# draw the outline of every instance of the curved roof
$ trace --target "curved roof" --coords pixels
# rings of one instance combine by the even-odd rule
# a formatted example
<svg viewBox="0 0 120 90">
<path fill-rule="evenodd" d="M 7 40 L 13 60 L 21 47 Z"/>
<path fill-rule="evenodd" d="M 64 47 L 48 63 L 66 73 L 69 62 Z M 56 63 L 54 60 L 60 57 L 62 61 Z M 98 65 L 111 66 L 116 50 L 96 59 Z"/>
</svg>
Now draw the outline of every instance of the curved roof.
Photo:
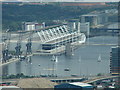
<svg viewBox="0 0 120 90">
<path fill-rule="evenodd" d="M 92 85 L 85 83 L 77 82 L 73 82 L 75 83 L 68 83 L 70 84 L 83 87 L 92 87 Z"/>
</svg>

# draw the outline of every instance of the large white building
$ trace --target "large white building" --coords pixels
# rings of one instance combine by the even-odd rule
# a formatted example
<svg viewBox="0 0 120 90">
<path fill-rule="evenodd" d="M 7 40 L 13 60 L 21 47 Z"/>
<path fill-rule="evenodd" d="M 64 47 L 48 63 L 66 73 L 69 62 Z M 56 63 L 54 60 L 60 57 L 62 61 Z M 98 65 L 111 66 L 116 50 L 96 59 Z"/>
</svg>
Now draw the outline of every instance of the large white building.
<svg viewBox="0 0 120 90">
<path fill-rule="evenodd" d="M 72 48 L 72 45 L 76 45 L 80 44 L 78 45 L 85 43 L 86 39 L 86 37 L 83 32 L 82 34 L 80 31 L 80 22 L 75 20 L 69 20 L 67 24 L 59 25 L 52 26 L 44 28 L 40 30 L 32 37 L 34 37 L 38 35 L 39 36 L 40 46 L 40 47 L 35 54 L 54 54 L 64 52 L 62 53 L 66 52 L 65 53 L 69 50 L 66 47 L 67 44 L 68 46 L 69 42 Z"/>
</svg>

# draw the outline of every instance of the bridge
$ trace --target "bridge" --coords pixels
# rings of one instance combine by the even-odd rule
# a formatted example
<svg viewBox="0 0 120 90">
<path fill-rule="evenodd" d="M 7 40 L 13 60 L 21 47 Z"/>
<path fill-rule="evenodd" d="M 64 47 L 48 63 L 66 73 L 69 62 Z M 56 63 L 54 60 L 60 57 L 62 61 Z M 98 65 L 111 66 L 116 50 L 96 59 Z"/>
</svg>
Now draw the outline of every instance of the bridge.
<svg viewBox="0 0 120 90">
<path fill-rule="evenodd" d="M 113 31 L 111 32 L 115 31 L 114 32 L 120 31 L 120 29 L 116 28 L 91 28 L 91 31 Z"/>
<path fill-rule="evenodd" d="M 118 28 L 109 28 L 103 27 L 105 28 L 92 28 L 91 27 L 89 36 L 93 36 L 91 37 L 96 36 L 109 35 L 118 35 L 118 34 L 120 31 L 120 29 Z"/>
<path fill-rule="evenodd" d="M 120 78 L 120 76 L 103 76 L 99 77 L 96 77 L 82 82 L 85 83 L 92 83 L 103 80 L 115 78 Z"/>
<path fill-rule="evenodd" d="M 117 23 L 108 22 L 103 25 L 102 24 L 94 26 L 95 27 L 90 27 L 90 31 L 88 32 L 90 32 L 90 36 L 95 36 L 104 35 L 108 35 L 106 34 L 110 35 L 112 35 L 116 34 L 114 35 L 118 34 L 118 33 L 120 30 L 119 26 L 117 25 L 120 25 L 116 22 Z M 111 27 L 111 25 L 112 25 L 112 26 Z"/>
</svg>

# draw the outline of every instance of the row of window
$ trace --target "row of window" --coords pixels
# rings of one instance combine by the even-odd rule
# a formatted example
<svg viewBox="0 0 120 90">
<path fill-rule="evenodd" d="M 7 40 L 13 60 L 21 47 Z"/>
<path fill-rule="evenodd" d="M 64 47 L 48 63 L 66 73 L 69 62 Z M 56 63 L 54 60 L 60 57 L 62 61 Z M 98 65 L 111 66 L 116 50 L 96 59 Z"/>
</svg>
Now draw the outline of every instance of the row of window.
<svg viewBox="0 0 120 90">
<path fill-rule="evenodd" d="M 42 47 L 43 50 L 50 50 L 55 48 L 56 47 L 60 47 L 61 45 L 65 45 L 65 44 L 74 42 L 78 41 L 79 37 L 78 35 L 77 37 L 76 37 L 63 41 L 53 44 L 43 44 Z"/>
</svg>

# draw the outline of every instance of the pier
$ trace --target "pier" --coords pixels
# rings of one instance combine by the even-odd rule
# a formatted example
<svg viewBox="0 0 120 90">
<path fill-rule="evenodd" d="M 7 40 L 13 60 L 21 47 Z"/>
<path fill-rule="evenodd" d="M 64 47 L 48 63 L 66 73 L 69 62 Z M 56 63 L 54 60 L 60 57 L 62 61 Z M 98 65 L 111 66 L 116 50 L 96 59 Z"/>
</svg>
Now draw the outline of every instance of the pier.
<svg viewBox="0 0 120 90">
<path fill-rule="evenodd" d="M 0 67 L 14 62 L 19 61 L 19 59 L 17 58 L 11 58 L 13 59 L 9 59 L 9 61 L 5 63 L 1 63 L 0 66 Z"/>
<path fill-rule="evenodd" d="M 16 57 L 9 59 L 7 62 L 3 63 L 1 61 L 0 66 L 1 67 L 5 65 L 7 65 L 14 62 L 20 61 L 20 58 L 14 58 Z M 26 57 L 30 57 L 34 55 L 32 53 L 31 55 L 27 55 Z"/>
</svg>

